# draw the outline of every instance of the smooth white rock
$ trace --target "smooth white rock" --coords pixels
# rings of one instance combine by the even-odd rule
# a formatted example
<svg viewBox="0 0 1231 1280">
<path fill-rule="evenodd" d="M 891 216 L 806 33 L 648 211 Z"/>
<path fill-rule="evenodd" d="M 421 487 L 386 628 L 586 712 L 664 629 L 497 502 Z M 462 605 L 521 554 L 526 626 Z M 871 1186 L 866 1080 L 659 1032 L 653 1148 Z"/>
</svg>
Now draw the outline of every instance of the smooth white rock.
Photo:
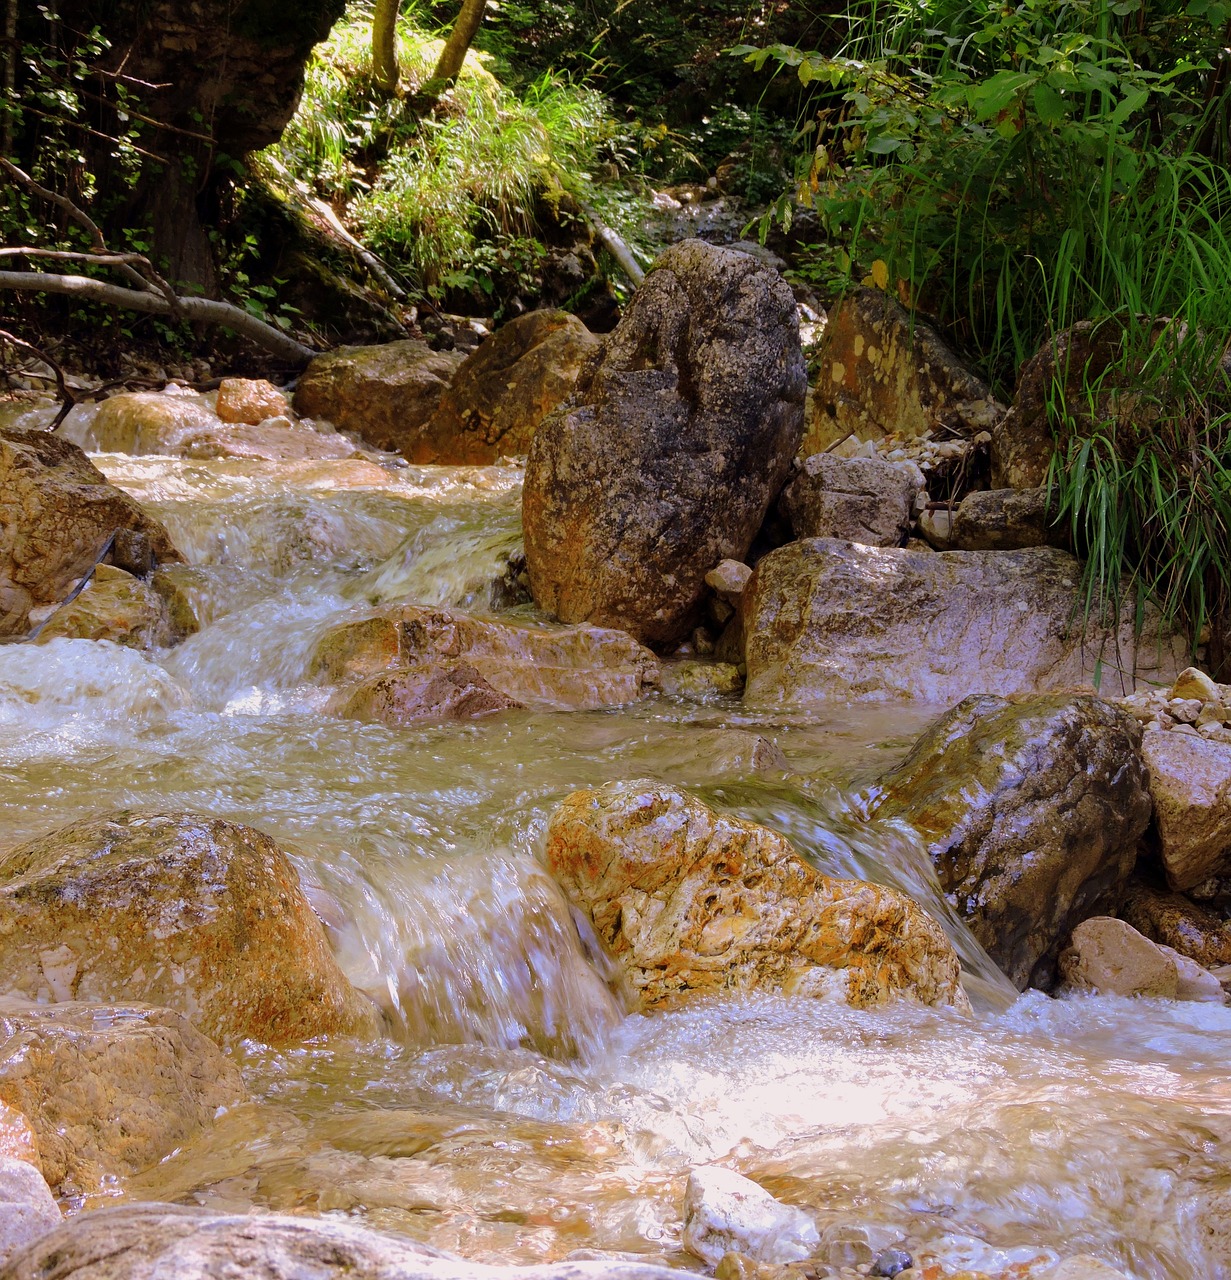
<svg viewBox="0 0 1231 1280">
<path fill-rule="evenodd" d="M 0 1265 L 19 1248 L 35 1240 L 61 1223 L 61 1213 L 46 1182 L 37 1168 L 25 1161 L 0 1156 Z"/>
<path fill-rule="evenodd" d="M 685 1195 L 683 1247 L 714 1267 L 727 1252 L 734 1251 L 760 1262 L 783 1263 L 809 1258 L 818 1245 L 820 1237 L 809 1215 L 779 1201 L 754 1182 L 726 1168 L 702 1165 L 691 1170 Z"/>
</svg>

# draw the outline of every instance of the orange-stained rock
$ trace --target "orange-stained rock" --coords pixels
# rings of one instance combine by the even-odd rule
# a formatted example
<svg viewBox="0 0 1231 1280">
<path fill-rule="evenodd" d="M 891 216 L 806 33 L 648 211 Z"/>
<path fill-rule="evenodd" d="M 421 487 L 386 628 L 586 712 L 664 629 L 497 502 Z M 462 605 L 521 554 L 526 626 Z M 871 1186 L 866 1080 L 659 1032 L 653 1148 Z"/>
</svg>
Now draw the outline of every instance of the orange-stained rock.
<svg viewBox="0 0 1231 1280">
<path fill-rule="evenodd" d="M 672 787 L 648 781 L 630 781 L 573 793 L 554 813 L 547 832 L 546 861 L 570 899 L 587 914 L 602 942 L 622 965 L 640 1009 L 674 1005 L 690 996 L 725 991 L 779 990 L 802 995 L 838 995 L 857 1007 L 874 1006 L 904 995 L 924 1003 L 967 1007 L 957 957 L 940 926 L 903 893 L 870 883 L 824 877 L 804 862 L 785 838 L 765 827 L 715 813 L 695 798 Z"/>
<path fill-rule="evenodd" d="M 31 841 L 0 859 L 0 991 L 44 1002 L 137 999 L 183 1011 L 204 1034 L 225 1042 L 249 1036 L 276 1045 L 333 1033 L 374 1034 L 378 1020 L 371 1002 L 354 990 L 338 966 L 289 860 L 268 836 L 254 829 L 196 813 L 124 813 L 83 821 Z"/>
<path fill-rule="evenodd" d="M 449 609 L 408 605 L 387 607 L 375 616 L 340 625 L 323 635 L 309 663 L 309 677 L 331 681 L 342 681 L 400 667 L 425 670 L 459 659 L 475 669 L 486 682 L 515 703 L 546 709 L 575 710 L 621 705 L 646 696 L 659 680 L 659 665 L 654 655 L 622 631 L 586 626 L 530 626 L 480 618 Z"/>
<path fill-rule="evenodd" d="M 267 419 L 287 416 L 290 408 L 287 398 L 266 379 L 223 378 L 219 386 L 216 399 L 216 413 L 223 422 L 256 425 Z"/>
<path fill-rule="evenodd" d="M 128 1176 L 150 1167 L 211 1123 L 219 1107 L 234 1105 L 247 1096 L 237 1067 L 179 1012 L 140 1004 L 60 1004 L 42 1007 L 0 998 L 0 1101 L 22 1113 L 36 1136 L 44 1177 L 64 1194 L 98 1190 L 102 1179 Z"/>
<path fill-rule="evenodd" d="M 583 362 L 601 343 L 578 318 L 564 311 L 544 310 L 525 313 L 502 327 L 463 362 L 415 444 L 407 451 L 411 461 L 419 463 L 476 464 L 492 463 L 502 455 L 526 454 L 539 424 L 571 393 Z"/>
<path fill-rule="evenodd" d="M 812 397 L 812 410 L 799 456 L 816 454 L 852 434 L 867 441 L 891 434 L 913 437 L 944 425 L 968 437 L 993 427 L 1006 411 L 992 396 L 989 387 L 964 368 L 931 327 L 913 317 L 882 291 L 870 288 L 852 289 L 830 313 L 818 358 L 819 369 Z"/>
<path fill-rule="evenodd" d="M 398 669 L 371 676 L 341 702 L 339 712 L 343 717 L 378 722 L 397 727 L 426 721 L 475 719 L 498 712 L 518 708 L 520 704 L 493 688 L 471 665 L 457 663 L 444 667 L 425 669 Z"/>
<path fill-rule="evenodd" d="M 0 427 L 0 636 L 25 634 L 32 607 L 62 603 L 75 581 L 88 571 L 112 533 L 129 529 L 157 563 L 173 563 L 181 560 L 165 529 L 124 492 L 109 483 L 75 444 L 42 431 Z"/>
<path fill-rule="evenodd" d="M 41 1159 L 36 1135 L 25 1115 L 10 1104 L 0 1100 L 0 1158 L 23 1160 L 41 1170 Z"/>
<path fill-rule="evenodd" d="M 411 457 L 423 431 L 424 425 L 435 411 L 443 393 L 464 358 L 460 352 L 436 351 L 420 340 L 405 340 L 380 345 L 343 347 L 314 358 L 302 375 L 295 391 L 294 407 L 301 415 L 328 420 L 341 429 L 352 431 L 371 445 Z"/>
</svg>

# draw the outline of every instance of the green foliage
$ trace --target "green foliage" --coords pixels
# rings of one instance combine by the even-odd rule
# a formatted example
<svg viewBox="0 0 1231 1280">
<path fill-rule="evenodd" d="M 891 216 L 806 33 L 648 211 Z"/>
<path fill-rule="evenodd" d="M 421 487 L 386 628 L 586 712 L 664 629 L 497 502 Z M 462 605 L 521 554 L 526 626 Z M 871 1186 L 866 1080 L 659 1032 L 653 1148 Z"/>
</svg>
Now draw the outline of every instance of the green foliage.
<svg viewBox="0 0 1231 1280">
<path fill-rule="evenodd" d="M 537 228 L 544 206 L 558 206 L 566 193 L 591 193 L 593 169 L 621 144 L 606 98 L 593 90 L 546 73 L 515 94 L 503 86 L 473 51 L 440 111 L 418 117 L 403 99 L 381 94 L 372 80 L 369 16 L 358 8 L 334 32 L 309 65 L 301 106 L 277 148 L 288 169 L 337 199 L 350 199 L 349 214 L 371 246 L 414 276 L 429 292 L 461 291 L 497 301 L 529 288 L 543 250 Z M 412 98 L 434 69 L 443 42 L 404 17 L 397 32 L 404 91 Z"/>
</svg>

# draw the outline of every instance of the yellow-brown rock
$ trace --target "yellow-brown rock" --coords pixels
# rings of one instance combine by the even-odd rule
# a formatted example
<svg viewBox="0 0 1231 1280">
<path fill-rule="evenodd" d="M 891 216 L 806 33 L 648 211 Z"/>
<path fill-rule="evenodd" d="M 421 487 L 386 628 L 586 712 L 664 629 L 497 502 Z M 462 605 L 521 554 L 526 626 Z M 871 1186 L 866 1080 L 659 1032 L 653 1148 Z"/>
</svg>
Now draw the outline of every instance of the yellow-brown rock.
<svg viewBox="0 0 1231 1280">
<path fill-rule="evenodd" d="M 75 581 L 88 571 L 110 536 L 118 530 L 130 530 L 158 564 L 181 560 L 164 528 L 96 469 L 76 445 L 46 432 L 0 427 L 0 637 L 27 633 L 31 608 L 63 602 Z"/>
<path fill-rule="evenodd" d="M 287 397 L 268 381 L 263 379 L 223 378 L 219 386 L 216 399 L 216 414 L 223 422 L 256 425 L 268 419 L 288 416 L 290 406 Z"/>
<path fill-rule="evenodd" d="M 17 1159 L 32 1164 L 41 1171 L 42 1165 L 35 1133 L 24 1114 L 8 1103 L 0 1100 L 0 1159 Z"/>
<path fill-rule="evenodd" d="M 716 813 L 685 792 L 649 781 L 633 781 L 573 793 L 556 811 L 547 830 L 546 862 L 568 896 L 590 919 L 600 940 L 621 964 L 638 1008 L 669 1007 L 695 995 L 772 990 L 805 995 L 835 995 L 858 1007 L 876 1006 L 903 995 L 927 1004 L 966 1006 L 958 960 L 941 927 L 902 892 L 869 883 L 824 877 L 804 862 L 785 838 L 767 828 Z"/>
<path fill-rule="evenodd" d="M 248 1037 L 280 1045 L 326 1034 L 372 1034 L 378 1026 L 373 1006 L 352 987 L 338 966 L 289 860 L 267 835 L 253 829 L 195 813 L 122 813 L 80 822 L 27 843 L 0 859 L 0 991 L 43 1002 L 141 1000 L 183 1011 L 203 1033 L 222 1042 Z"/>
<path fill-rule="evenodd" d="M 515 703 L 544 709 L 575 710 L 621 705 L 645 697 L 659 680 L 659 665 L 654 655 L 622 631 L 587 626 L 561 627 L 517 625 L 473 616 L 454 610 L 406 605 L 387 607 L 378 614 L 328 631 L 317 644 L 308 668 L 311 677 L 336 682 L 396 668 L 428 669 L 459 660 L 476 669 L 485 681 Z"/>
<path fill-rule="evenodd" d="M 1231 745 L 1209 741 L 1195 735 L 1154 730 L 1144 733 L 1142 751 L 1148 770 L 1161 858 L 1171 888 L 1182 891 L 1192 888 L 1212 876 L 1224 874 L 1231 869 Z"/>
<path fill-rule="evenodd" d="M 915 318 L 879 289 L 853 289 L 830 313 L 818 358 L 819 371 L 812 397 L 812 413 L 799 455 L 809 457 L 854 434 L 865 441 L 893 434 L 914 437 L 944 425 L 968 437 L 989 429 L 1006 413 L 985 384 L 965 369 L 930 327 Z"/>
<path fill-rule="evenodd" d="M 381 345 L 344 347 L 317 357 L 308 366 L 297 385 L 293 401 L 295 410 L 303 416 L 326 419 L 339 428 L 353 432 L 371 445 L 411 457 L 426 424 L 440 402 L 442 394 L 464 358 L 460 352 L 435 351 L 419 340 L 405 340 Z"/>
<path fill-rule="evenodd" d="M 94 447 L 101 452 L 181 456 L 184 442 L 191 437 L 205 435 L 220 428 L 220 420 L 206 400 L 194 394 L 143 392 L 116 394 L 104 400 L 93 420 L 91 431 Z"/>
<path fill-rule="evenodd" d="M 99 565 L 85 589 L 71 602 L 58 610 L 49 618 L 37 637 L 37 643 L 46 643 L 56 637 L 111 641 L 127 647 L 142 649 L 170 643 L 175 633 L 165 601 L 151 586 L 123 570 L 107 565 Z"/>
<path fill-rule="evenodd" d="M 47 1007 L 0 999 L 0 1101 L 23 1114 L 37 1137 L 43 1175 L 62 1194 L 97 1191 L 103 1179 L 128 1176 L 150 1167 L 211 1123 L 219 1107 L 232 1105 L 247 1097 L 237 1067 L 179 1012 L 140 1004 L 61 1004 Z"/>
<path fill-rule="evenodd" d="M 462 662 L 434 669 L 399 669 L 380 673 L 366 679 L 342 701 L 339 712 L 343 717 L 378 722 L 397 727 L 429 721 L 474 719 L 519 707 L 518 703 L 491 686 L 474 667 Z"/>
<path fill-rule="evenodd" d="M 463 361 L 408 455 L 416 463 L 471 464 L 493 463 L 499 456 L 525 454 L 541 421 L 571 394 L 583 363 L 601 344 L 579 319 L 564 311 L 544 310 L 523 314 L 502 327 Z"/>
<path fill-rule="evenodd" d="M 1207 969 L 1231 964 L 1231 925 L 1216 913 L 1181 894 L 1161 891 L 1142 884 L 1132 884 L 1119 914 L 1148 938 L 1194 960 Z"/>
</svg>

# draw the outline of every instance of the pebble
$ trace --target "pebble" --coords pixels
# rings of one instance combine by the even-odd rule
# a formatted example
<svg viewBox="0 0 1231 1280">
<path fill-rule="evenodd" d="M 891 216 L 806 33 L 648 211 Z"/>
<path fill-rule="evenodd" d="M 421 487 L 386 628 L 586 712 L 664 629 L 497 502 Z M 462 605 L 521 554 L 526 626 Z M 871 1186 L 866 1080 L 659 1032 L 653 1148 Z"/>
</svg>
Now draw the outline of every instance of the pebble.
<svg viewBox="0 0 1231 1280">
<path fill-rule="evenodd" d="M 896 1277 L 913 1266 L 913 1260 L 910 1254 L 901 1248 L 886 1248 L 878 1255 L 871 1267 L 870 1274 L 879 1277 Z"/>
</svg>

